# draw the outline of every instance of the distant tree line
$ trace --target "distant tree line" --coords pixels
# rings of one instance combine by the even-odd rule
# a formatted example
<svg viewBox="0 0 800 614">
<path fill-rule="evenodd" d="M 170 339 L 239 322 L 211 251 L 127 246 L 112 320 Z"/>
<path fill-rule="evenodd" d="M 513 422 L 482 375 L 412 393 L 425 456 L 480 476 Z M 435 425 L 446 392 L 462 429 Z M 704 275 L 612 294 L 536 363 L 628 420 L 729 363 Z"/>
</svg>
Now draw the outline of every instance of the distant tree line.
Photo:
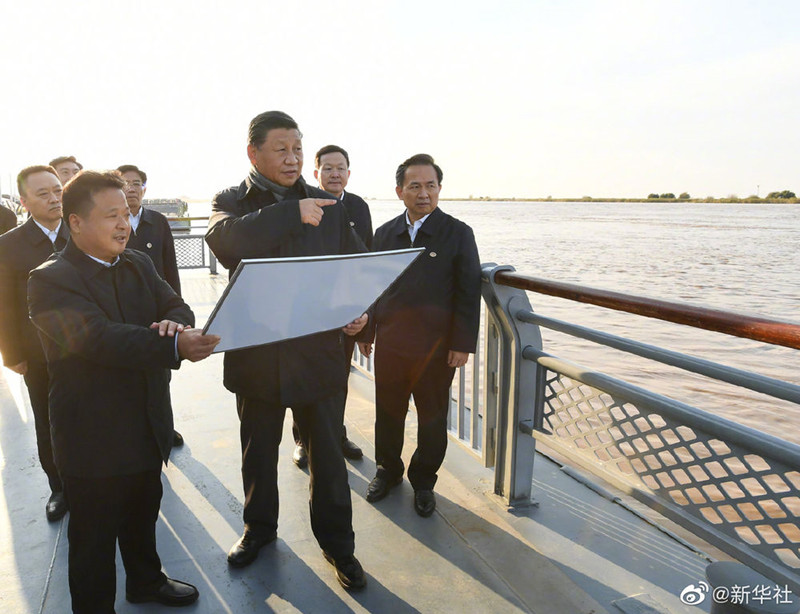
<svg viewBox="0 0 800 614">
<path fill-rule="evenodd" d="M 769 193 L 765 198 L 766 200 L 785 199 L 797 199 L 796 195 L 793 191 L 787 190 L 783 190 Z M 647 198 L 649 200 L 657 199 L 662 200 L 676 200 L 675 193 L 650 193 Z M 677 197 L 678 200 L 691 200 L 690 193 L 684 192 Z M 736 195 L 731 195 L 723 200 L 732 201 L 741 201 Z M 746 200 L 751 202 L 761 200 L 757 195 L 751 195 Z M 716 200 L 720 200 L 710 196 L 705 199 L 708 202 Z"/>
<path fill-rule="evenodd" d="M 677 198 L 674 193 L 666 193 L 662 194 L 650 193 L 647 198 L 650 199 L 671 199 L 673 200 Z M 689 200 L 691 197 L 689 193 L 683 191 L 678 197 L 678 199 L 683 200 Z"/>
<path fill-rule="evenodd" d="M 784 190 L 779 192 L 770 192 L 767 196 L 767 198 L 782 199 L 789 199 L 796 198 L 795 193 L 789 190 Z"/>
</svg>

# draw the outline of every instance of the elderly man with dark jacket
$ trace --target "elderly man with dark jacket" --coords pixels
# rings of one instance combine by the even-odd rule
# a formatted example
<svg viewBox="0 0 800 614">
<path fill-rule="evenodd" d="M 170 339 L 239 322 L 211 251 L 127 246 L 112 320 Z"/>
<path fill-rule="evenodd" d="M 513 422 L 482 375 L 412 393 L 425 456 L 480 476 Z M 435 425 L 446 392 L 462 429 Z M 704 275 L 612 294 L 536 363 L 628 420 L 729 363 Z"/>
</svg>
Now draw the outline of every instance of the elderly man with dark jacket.
<svg viewBox="0 0 800 614">
<path fill-rule="evenodd" d="M 243 535 L 228 554 L 229 565 L 240 567 L 252 564 L 262 547 L 276 538 L 278 515 L 277 463 L 286 407 L 291 407 L 304 446 L 308 452 L 310 473 L 310 509 L 312 530 L 327 560 L 334 565 L 338 581 L 347 589 L 361 589 L 366 583 L 364 572 L 354 554 L 351 500 L 346 467 L 340 449 L 347 375 L 342 334 L 356 335 L 366 323 L 365 315 L 344 328 L 252 348 L 226 352 L 224 363 L 224 386 L 235 394 L 241 426 L 242 468 L 245 498 Z M 367 250 L 350 226 L 345 207 L 326 193 L 307 185 L 302 178 L 302 136 L 294 119 L 281 111 L 261 113 L 250 122 L 247 152 L 252 166 L 248 177 L 237 187 L 232 187 L 215 195 L 206 241 L 220 262 L 233 273 L 241 259 L 311 256 L 362 252 Z M 269 305 L 257 306 L 269 314 Z"/>
<path fill-rule="evenodd" d="M 456 369 L 466 364 L 469 354 L 475 351 L 479 324 L 480 302 L 480 263 L 472 228 L 437 208 L 443 172 L 430 155 L 418 154 L 401 163 L 396 172 L 396 191 L 407 211 L 377 229 L 372 247 L 375 252 L 421 246 L 427 249 L 380 299 L 371 312 L 370 324 L 358 346 L 369 357 L 374 337 L 376 346 L 375 365 L 376 407 L 375 443 L 377 471 L 367 490 L 366 501 L 377 502 L 403 480 L 404 465 L 401 459 L 406 414 L 413 394 L 418 418 L 418 443 L 408 469 L 408 476 L 415 493 L 414 507 L 419 516 L 428 517 L 434 512 L 436 504 L 433 490 L 447 447 L 447 415 L 450 404 L 449 390 Z"/>
<path fill-rule="evenodd" d="M 63 480 L 71 511 L 68 531 L 69 549 L 69 582 L 74 613 L 113 614 L 116 588 L 115 558 L 117 540 L 126 572 L 126 599 L 132 602 L 155 602 L 175 606 L 188 605 L 198 598 L 195 586 L 168 578 L 162 571 L 154 537 L 162 493 L 161 466 L 169 457 L 173 432 L 167 370 L 179 366 L 181 357 L 195 361 L 207 357 L 220 339 L 191 328 L 195 318 L 187 305 L 157 274 L 151 261 L 145 254 L 125 249 L 130 229 L 122 179 L 116 173 L 84 171 L 67 183 L 62 208 L 72 238 L 63 251 L 31 273 L 28 285 L 29 313 L 40 333 L 50 373 L 50 412 L 55 460 Z"/>
</svg>

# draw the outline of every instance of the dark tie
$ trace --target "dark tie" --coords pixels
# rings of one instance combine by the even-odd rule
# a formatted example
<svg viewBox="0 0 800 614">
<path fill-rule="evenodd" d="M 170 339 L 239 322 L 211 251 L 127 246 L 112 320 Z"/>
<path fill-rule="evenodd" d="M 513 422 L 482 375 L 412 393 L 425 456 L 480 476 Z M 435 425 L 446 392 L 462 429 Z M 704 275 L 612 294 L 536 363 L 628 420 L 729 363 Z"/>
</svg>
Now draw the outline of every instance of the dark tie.
<svg viewBox="0 0 800 614">
<path fill-rule="evenodd" d="M 63 250 L 66 245 L 66 240 L 59 232 L 53 245 L 54 245 L 54 251 L 59 251 Z"/>
</svg>

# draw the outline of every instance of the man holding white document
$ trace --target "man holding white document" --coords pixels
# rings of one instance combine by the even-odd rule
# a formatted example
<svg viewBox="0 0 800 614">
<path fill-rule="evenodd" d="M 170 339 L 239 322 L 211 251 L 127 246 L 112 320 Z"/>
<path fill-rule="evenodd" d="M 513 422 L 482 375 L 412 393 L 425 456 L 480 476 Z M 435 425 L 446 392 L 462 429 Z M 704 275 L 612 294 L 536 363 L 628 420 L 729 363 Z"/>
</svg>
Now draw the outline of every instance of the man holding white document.
<svg viewBox="0 0 800 614">
<path fill-rule="evenodd" d="M 278 514 L 277 461 L 286 407 L 291 407 L 309 458 L 311 498 L 310 505 L 312 530 L 327 560 L 334 565 L 338 581 L 347 589 L 359 589 L 366 585 L 364 572 L 354 554 L 351 501 L 346 467 L 341 452 L 341 434 L 347 379 L 342 334 L 355 335 L 366 325 L 366 315 L 339 329 L 225 353 L 224 386 L 236 394 L 237 409 L 241 423 L 242 467 L 245 497 L 243 535 L 228 554 L 228 563 L 236 568 L 252 564 L 262 547 L 276 539 Z M 250 122 L 247 152 L 253 167 L 243 182 L 215 195 L 206 241 L 217 258 L 232 273 L 243 258 L 278 258 L 359 253 L 367 250 L 351 227 L 344 205 L 321 190 L 307 185 L 301 175 L 303 161 L 302 136 L 294 119 L 281 111 L 261 113 Z M 263 304 L 266 314 L 271 305 Z"/>
</svg>

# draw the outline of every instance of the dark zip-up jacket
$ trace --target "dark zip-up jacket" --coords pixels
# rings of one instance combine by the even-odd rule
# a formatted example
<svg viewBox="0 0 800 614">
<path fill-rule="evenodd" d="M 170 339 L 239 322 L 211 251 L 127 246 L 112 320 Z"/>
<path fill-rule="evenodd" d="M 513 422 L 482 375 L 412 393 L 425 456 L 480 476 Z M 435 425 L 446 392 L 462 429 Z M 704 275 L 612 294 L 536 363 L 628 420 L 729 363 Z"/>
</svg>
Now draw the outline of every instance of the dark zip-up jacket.
<svg viewBox="0 0 800 614">
<path fill-rule="evenodd" d="M 299 200 L 309 197 L 334 199 L 330 194 L 307 185 L 302 178 L 291 187 L 283 199 L 278 201 L 271 191 L 261 191 L 247 179 L 237 187 L 232 187 L 219 193 L 214 197 L 206 240 L 216 257 L 232 274 L 243 258 L 273 258 L 328 255 L 365 252 L 366 248 L 351 227 L 345 208 L 341 202 L 325 207 L 321 223 L 316 227 L 300 222 Z M 226 352 L 224 360 L 224 385 L 231 391 L 243 396 L 288 406 L 299 406 L 309 404 L 344 389 L 347 384 L 342 332 L 337 329 L 300 338 L 239 350 Z M 271 305 L 256 306 L 268 313 Z"/>
<path fill-rule="evenodd" d="M 472 230 L 468 225 L 445 213 L 438 206 L 422 224 L 412 245 L 407 228 L 405 212 L 382 226 L 376 231 L 371 251 L 381 251 L 420 247 L 426 249 L 371 309 L 369 326 L 358 336 L 360 340 L 371 341 L 376 338 L 376 344 L 391 351 L 408 355 L 427 355 L 434 351 L 455 351 L 475 353 L 480 315 L 481 288 L 479 255 Z"/>
<path fill-rule="evenodd" d="M 10 366 L 26 361 L 43 363 L 45 359 L 36 329 L 28 318 L 27 287 L 29 273 L 53 255 L 54 249 L 59 250 L 64 248 L 69 237 L 66 221 L 61 223 L 55 246 L 30 217 L 24 224 L 0 236 L 0 350 L 5 365 Z"/>
<path fill-rule="evenodd" d="M 179 272 L 176 257 L 174 241 L 168 221 L 164 215 L 156 211 L 142 207 L 140 220 L 136 231 L 132 231 L 127 244 L 128 248 L 138 250 L 147 254 L 152 260 L 159 275 L 162 279 L 166 280 L 176 293 L 180 295 L 181 291 Z"/>
<path fill-rule="evenodd" d="M 67 476 L 93 478 L 134 474 L 159 468 L 168 459 L 173 439 L 173 418 L 170 404 L 168 370 L 179 366 L 174 337 L 164 336 L 149 328 L 151 323 L 166 319 L 194 326 L 194 315 L 188 306 L 157 273 L 152 262 L 144 253 L 126 249 L 112 268 L 94 261 L 70 241 L 64 250 L 31 273 L 28 288 L 30 317 L 40 332 L 50 375 L 50 420 L 55 460 L 60 473 Z"/>
</svg>

